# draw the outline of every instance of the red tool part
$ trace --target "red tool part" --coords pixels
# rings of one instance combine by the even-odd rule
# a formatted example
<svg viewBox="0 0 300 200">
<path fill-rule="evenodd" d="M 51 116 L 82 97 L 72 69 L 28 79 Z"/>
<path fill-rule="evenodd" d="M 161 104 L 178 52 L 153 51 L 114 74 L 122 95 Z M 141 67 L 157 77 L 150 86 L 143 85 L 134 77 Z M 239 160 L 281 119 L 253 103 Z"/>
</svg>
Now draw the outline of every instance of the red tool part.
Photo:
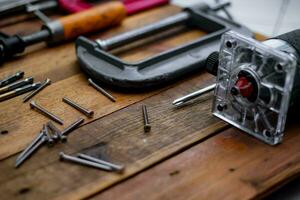
<svg viewBox="0 0 300 200">
<path fill-rule="evenodd" d="M 170 1 L 168 0 L 124 0 L 122 1 L 126 10 L 127 15 L 131 15 L 142 11 L 148 9 L 163 5 L 168 3 Z M 92 4 L 85 2 L 87 1 L 81 0 L 58 0 L 60 7 L 70 13 L 73 13 L 82 11 L 88 9 L 92 7 Z"/>
</svg>

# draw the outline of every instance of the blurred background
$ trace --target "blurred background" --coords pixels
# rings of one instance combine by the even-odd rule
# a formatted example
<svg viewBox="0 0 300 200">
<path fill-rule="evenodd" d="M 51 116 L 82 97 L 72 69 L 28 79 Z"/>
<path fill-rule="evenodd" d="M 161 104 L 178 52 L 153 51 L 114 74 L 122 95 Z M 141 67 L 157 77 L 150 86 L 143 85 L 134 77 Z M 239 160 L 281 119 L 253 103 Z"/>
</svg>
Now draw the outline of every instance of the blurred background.
<svg viewBox="0 0 300 200">
<path fill-rule="evenodd" d="M 273 36 L 290 31 L 290 30 L 299 29 L 300 27 L 300 0 L 241 0 L 231 0 L 232 6 L 228 9 L 236 21 L 240 22 L 248 27 L 254 31 L 259 32 L 268 36 Z M 203 0 L 172 0 L 174 4 L 182 6 L 187 6 L 191 5 L 196 4 Z M 204 0 L 207 2 L 215 2 L 215 0 Z"/>
</svg>

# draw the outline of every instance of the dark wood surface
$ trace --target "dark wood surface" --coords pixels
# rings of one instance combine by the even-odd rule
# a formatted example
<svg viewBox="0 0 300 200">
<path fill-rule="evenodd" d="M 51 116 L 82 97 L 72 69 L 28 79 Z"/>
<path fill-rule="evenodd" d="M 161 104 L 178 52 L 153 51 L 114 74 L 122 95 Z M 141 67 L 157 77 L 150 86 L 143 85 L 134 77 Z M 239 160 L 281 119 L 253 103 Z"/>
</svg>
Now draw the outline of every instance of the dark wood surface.
<svg viewBox="0 0 300 200">
<path fill-rule="evenodd" d="M 43 43 L 30 48 L 25 55 L 7 63 L 0 68 L 0 78 L 19 70 L 24 70 L 27 76 L 33 76 L 38 82 L 50 77 L 53 83 L 34 98 L 39 103 L 64 119 L 66 125 L 58 127 L 62 129 L 82 115 L 62 102 L 62 97 L 68 97 L 95 111 L 94 119 L 86 119 L 86 123 L 70 135 L 66 144 L 57 144 L 51 148 L 43 147 L 18 169 L 13 168 L 18 153 L 32 140 L 48 119 L 34 111 L 30 110 L 28 103 L 23 103 L 19 97 L 0 103 L 0 130 L 9 132 L 0 136 L 0 199 L 80 199 L 84 198 L 107 199 L 220 199 L 246 199 L 258 197 L 299 173 L 299 149 L 297 132 L 300 128 L 292 124 L 288 130 L 288 136 L 283 144 L 273 148 L 231 128 L 211 115 L 212 94 L 207 94 L 191 105 L 176 110 L 170 103 L 176 98 L 211 84 L 215 78 L 202 71 L 163 88 L 149 92 L 135 94 L 109 90 L 117 99 L 116 103 L 111 102 L 88 85 L 86 76 L 81 72 L 76 60 L 73 43 L 72 42 L 47 49 Z M 204 33 L 200 31 L 180 29 L 174 30 L 174 34 L 168 38 L 151 40 L 139 47 L 117 53 L 122 59 L 135 61 L 158 53 L 202 36 Z M 89 36 L 93 38 L 105 38 L 156 21 L 180 11 L 181 10 L 173 6 L 164 6 L 127 18 L 121 26 Z M 59 161 L 60 150 L 73 155 L 83 152 L 115 162 L 126 165 L 126 170 L 120 175 Z M 40 23 L 36 19 L 3 27 L 0 30 L 11 34 L 16 33 L 26 34 L 38 29 Z M 146 135 L 143 131 L 143 123 L 141 109 L 142 104 L 147 105 L 152 126 L 152 131 Z"/>
</svg>

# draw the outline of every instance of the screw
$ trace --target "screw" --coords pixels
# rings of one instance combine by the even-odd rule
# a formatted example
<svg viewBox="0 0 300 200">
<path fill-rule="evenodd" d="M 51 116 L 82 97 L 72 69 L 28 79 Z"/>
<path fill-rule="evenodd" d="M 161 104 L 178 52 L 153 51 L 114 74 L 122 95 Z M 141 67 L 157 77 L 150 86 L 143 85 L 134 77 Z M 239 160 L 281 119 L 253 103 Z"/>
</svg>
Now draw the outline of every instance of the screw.
<svg viewBox="0 0 300 200">
<path fill-rule="evenodd" d="M 47 142 L 49 147 L 52 147 L 54 145 L 54 141 L 52 137 L 50 136 L 48 128 L 44 123 L 43 128 L 42 130 L 47 138 Z"/>
<path fill-rule="evenodd" d="M 21 159 L 24 155 L 28 153 L 28 152 L 38 141 L 42 139 L 43 136 L 44 138 L 44 132 L 40 132 L 32 142 L 25 148 L 21 154 L 17 157 L 16 162 Z"/>
<path fill-rule="evenodd" d="M 16 168 L 20 166 L 23 162 L 31 156 L 33 152 L 37 150 L 43 143 L 47 141 L 47 137 L 45 136 L 44 136 L 42 138 L 38 140 L 36 144 L 32 146 L 33 147 L 29 149 L 21 158 L 17 160 L 15 166 Z"/>
<path fill-rule="evenodd" d="M 25 102 L 32 98 L 34 96 L 47 86 L 51 84 L 51 81 L 48 77 L 42 84 L 41 86 L 29 94 L 23 98 L 23 102 Z"/>
<path fill-rule="evenodd" d="M 144 121 L 144 130 L 145 132 L 149 132 L 151 130 L 151 126 L 149 122 L 148 114 L 146 105 L 142 105 L 142 109 Z"/>
<path fill-rule="evenodd" d="M 113 102 L 116 102 L 116 98 L 114 97 L 105 90 L 99 86 L 90 78 L 89 77 L 88 81 L 90 85 L 91 85 L 105 96 Z"/>
<path fill-rule="evenodd" d="M 83 118 L 79 118 L 79 119 L 70 125 L 61 132 L 61 135 L 64 136 L 65 136 L 75 129 L 81 124 L 85 121 L 84 120 Z"/>
<path fill-rule="evenodd" d="M 112 171 L 112 168 L 108 166 L 99 164 L 97 163 L 82 159 L 72 156 L 67 155 L 62 152 L 59 153 L 60 156 L 60 160 L 64 160 L 69 161 L 76 163 L 78 163 L 84 165 L 93 167 L 98 168 L 103 170 Z"/>
<path fill-rule="evenodd" d="M 84 159 L 97 163 L 102 164 L 100 165 L 105 165 L 110 167 L 114 169 L 112 170 L 118 171 L 120 172 L 124 170 L 124 166 L 122 165 L 117 165 L 103 160 L 96 158 L 90 156 L 85 154 L 79 153 L 78 152 L 77 156 Z"/>
<path fill-rule="evenodd" d="M 51 113 L 41 106 L 36 103 L 35 101 L 31 101 L 30 104 L 31 109 L 35 109 L 34 108 L 41 112 L 41 113 L 47 117 L 48 117 L 58 123 L 62 125 L 63 125 L 63 120 Z"/>
<path fill-rule="evenodd" d="M 73 107 L 85 115 L 90 118 L 93 117 L 94 113 L 94 111 L 90 110 L 87 109 L 81 106 L 68 98 L 64 97 L 63 97 L 62 101 Z"/>
<path fill-rule="evenodd" d="M 67 137 L 62 135 L 60 130 L 50 121 L 47 123 L 47 126 L 52 132 L 56 139 L 60 139 L 60 141 L 64 143 L 67 142 Z"/>
</svg>

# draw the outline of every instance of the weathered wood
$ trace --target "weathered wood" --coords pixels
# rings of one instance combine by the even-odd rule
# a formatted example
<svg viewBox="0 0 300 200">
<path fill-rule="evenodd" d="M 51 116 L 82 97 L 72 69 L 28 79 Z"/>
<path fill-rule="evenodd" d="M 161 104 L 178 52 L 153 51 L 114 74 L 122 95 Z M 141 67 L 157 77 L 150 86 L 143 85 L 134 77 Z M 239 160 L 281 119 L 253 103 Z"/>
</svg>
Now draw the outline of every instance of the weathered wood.
<svg viewBox="0 0 300 200">
<path fill-rule="evenodd" d="M 65 96 L 70 98 L 95 111 L 95 115 L 93 119 L 89 119 L 85 122 L 89 122 L 148 97 L 159 92 L 159 90 L 136 94 L 126 94 L 119 92 L 112 93 L 117 97 L 117 103 L 112 103 L 87 84 L 86 78 L 81 72 L 76 60 L 73 44 L 66 44 L 52 48 L 47 48 L 43 44 L 33 47 L 29 52 L 15 61 L 8 62 L 0 70 L 0 77 L 4 77 L 18 70 L 23 70 L 27 76 L 33 76 L 36 80 L 41 81 L 47 77 L 51 79 L 53 84 L 37 95 L 34 99 L 64 120 L 66 126 L 80 116 L 78 112 L 60 101 Z M 30 110 L 29 105 L 22 103 L 21 97 L 18 97 L 1 103 L 0 126 L 2 131 L 8 131 L 8 134 L 1 135 L 0 146 L 0 160 L 16 153 L 23 149 L 32 139 L 41 128 L 42 124 L 49 120 L 35 111 Z M 198 31 L 189 30 L 175 37 L 172 37 L 153 44 L 142 45 L 143 51 L 141 51 L 141 47 L 118 53 L 122 58 L 132 61 L 156 54 L 185 42 L 199 37 L 205 33 Z M 156 9 L 144 13 L 127 19 L 121 26 L 116 28 L 115 32 L 111 31 L 102 35 L 107 37 L 116 32 L 123 32 L 138 26 L 142 26 L 141 20 L 145 23 L 149 23 L 172 14 L 179 11 L 171 6 L 167 6 L 164 10 Z M 25 21 L 23 24 L 18 24 L 17 30 L 30 25 Z M 12 32 L 16 29 L 12 26 L 5 29 L 8 32 Z M 41 25 L 37 22 L 31 24 L 31 28 Z"/>
<path fill-rule="evenodd" d="M 143 102 L 132 105 L 97 120 L 80 128 L 70 135 L 67 145 L 59 144 L 51 149 L 44 147 L 38 152 L 20 168 L 16 170 L 13 167 L 16 156 L 11 157 L 2 161 L 0 167 L 0 171 L 6 176 L 0 176 L 0 193 L 3 199 L 21 199 L 25 198 L 32 199 L 50 199 L 54 198 L 69 199 L 83 198 L 89 196 L 164 159 L 225 127 L 224 123 L 212 117 L 210 112 L 211 108 L 211 95 L 207 95 L 200 98 L 198 104 L 192 104 L 188 107 L 184 107 L 180 109 L 175 109 L 171 103 L 173 99 L 203 86 L 211 83 L 211 76 L 203 74 L 182 83 L 175 87 L 146 99 Z M 75 154 L 79 152 L 84 152 L 113 161 L 113 162 L 125 164 L 126 168 L 124 174 L 120 175 L 104 172 L 86 167 L 58 161 L 58 151 L 63 151 L 67 153 Z M 145 134 L 143 130 L 143 121 L 141 107 L 142 103 L 147 105 L 152 128 L 150 134 Z M 29 192 L 23 193 L 24 190 Z"/>
<path fill-rule="evenodd" d="M 300 137 L 299 133 L 300 129 L 295 122 L 289 124 L 286 137 L 283 143 L 275 147 L 267 145 L 235 129 L 230 129 L 221 133 L 154 167 L 108 190 L 93 197 L 92 199 L 102 200 L 113 199 L 131 200 L 138 199 L 152 200 L 157 199 L 231 199 L 252 199 L 262 194 L 290 178 L 299 174 L 300 170 L 300 147 L 299 143 Z"/>
</svg>

